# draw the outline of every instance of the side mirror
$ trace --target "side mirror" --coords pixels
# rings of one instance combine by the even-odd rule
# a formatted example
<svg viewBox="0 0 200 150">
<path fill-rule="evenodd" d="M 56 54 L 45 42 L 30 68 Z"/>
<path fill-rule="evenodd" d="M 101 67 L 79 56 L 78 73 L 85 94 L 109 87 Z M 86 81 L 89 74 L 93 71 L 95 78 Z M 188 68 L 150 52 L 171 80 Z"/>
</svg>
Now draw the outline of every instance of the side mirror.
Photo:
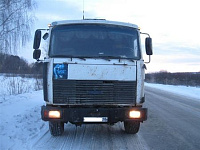
<svg viewBox="0 0 200 150">
<path fill-rule="evenodd" d="M 148 36 L 145 40 L 145 44 L 146 52 L 147 55 L 153 55 L 152 44 L 152 39 L 149 37 Z"/>
<path fill-rule="evenodd" d="M 41 30 L 37 30 L 36 29 L 34 38 L 33 49 L 37 50 L 35 49 L 39 49 L 41 40 Z"/>
<path fill-rule="evenodd" d="M 33 53 L 33 59 L 39 60 L 39 59 L 41 55 L 41 50 L 39 49 L 35 49 Z"/>
</svg>

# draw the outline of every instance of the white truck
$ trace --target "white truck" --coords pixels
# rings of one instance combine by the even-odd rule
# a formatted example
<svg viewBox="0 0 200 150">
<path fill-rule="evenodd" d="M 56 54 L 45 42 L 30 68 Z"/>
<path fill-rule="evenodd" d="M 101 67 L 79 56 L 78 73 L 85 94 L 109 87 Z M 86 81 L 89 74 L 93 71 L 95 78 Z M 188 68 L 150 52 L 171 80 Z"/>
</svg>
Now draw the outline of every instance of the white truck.
<svg viewBox="0 0 200 150">
<path fill-rule="evenodd" d="M 144 88 L 145 66 L 142 56 L 140 38 L 141 32 L 137 25 L 126 23 L 103 20 L 85 19 L 84 20 L 64 21 L 52 22 L 43 37 L 43 39 L 48 40 L 48 55 L 43 61 L 43 80 L 44 100 L 47 104 L 41 108 L 41 116 L 44 121 L 49 121 L 49 127 L 50 133 L 54 136 L 60 136 L 64 131 L 64 124 L 69 122 L 78 126 L 82 124 L 93 123 L 103 123 L 112 125 L 120 121 L 124 123 L 125 132 L 133 134 L 137 133 L 140 127 L 140 123 L 147 119 L 147 108 L 142 107 L 145 100 Z M 33 58 L 39 60 L 41 54 L 40 45 L 42 29 L 38 29 L 35 33 L 33 48 L 34 48 Z M 152 55 L 152 40 L 147 33 L 142 33 L 147 35 L 145 42 L 146 52 L 148 56 Z"/>
</svg>

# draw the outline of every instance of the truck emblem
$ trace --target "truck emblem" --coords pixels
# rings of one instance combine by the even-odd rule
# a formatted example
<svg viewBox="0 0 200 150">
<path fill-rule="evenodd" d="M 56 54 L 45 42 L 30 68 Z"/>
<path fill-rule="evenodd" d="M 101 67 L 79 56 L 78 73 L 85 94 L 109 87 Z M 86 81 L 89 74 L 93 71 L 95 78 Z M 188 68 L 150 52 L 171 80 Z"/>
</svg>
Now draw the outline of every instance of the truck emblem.
<svg viewBox="0 0 200 150">
<path fill-rule="evenodd" d="M 68 71 L 67 72 L 68 68 L 68 65 L 64 64 L 55 64 L 53 70 L 54 75 L 54 79 L 67 79 Z"/>
</svg>

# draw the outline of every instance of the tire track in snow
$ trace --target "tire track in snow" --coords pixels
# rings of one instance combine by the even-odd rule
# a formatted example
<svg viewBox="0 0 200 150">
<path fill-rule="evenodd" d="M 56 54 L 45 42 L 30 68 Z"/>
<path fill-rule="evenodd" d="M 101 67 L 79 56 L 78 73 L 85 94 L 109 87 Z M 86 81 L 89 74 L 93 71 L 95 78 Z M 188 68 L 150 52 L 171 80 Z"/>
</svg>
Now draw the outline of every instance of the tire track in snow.
<svg viewBox="0 0 200 150">
<path fill-rule="evenodd" d="M 111 126 L 103 124 L 91 124 L 83 125 L 80 127 L 76 127 L 75 125 L 69 124 L 65 125 L 65 131 L 63 135 L 58 137 L 53 137 L 51 136 L 49 131 L 45 133 L 42 137 L 38 139 L 33 148 L 34 149 L 40 150 L 45 149 L 51 150 L 56 149 L 63 150 L 67 149 L 68 150 L 81 150 L 79 149 L 86 150 L 88 149 L 93 150 L 99 149 L 106 150 L 123 150 L 125 149 L 130 150 L 134 149 L 139 150 L 147 150 L 149 149 L 146 143 L 143 138 L 139 133 L 135 135 L 125 133 L 123 127 L 123 123 L 118 123 L 112 126 Z"/>
<path fill-rule="evenodd" d="M 44 135 L 40 137 L 40 138 L 35 141 L 37 142 L 34 142 L 33 146 L 37 145 L 38 143 L 44 139 L 44 136 L 45 138 L 48 133 L 49 135 L 49 130 L 48 130 L 43 134 Z M 34 138 L 34 137 L 33 136 L 33 138 Z M 32 146 L 32 148 L 33 148 L 33 147 Z"/>
<path fill-rule="evenodd" d="M 77 137 L 76 138 L 77 134 L 77 127 L 73 125 L 69 124 L 65 125 L 65 130 L 67 138 L 65 140 L 63 144 L 59 149 L 61 150 L 66 149 L 67 146 L 67 149 L 71 150 L 71 149 L 73 146 L 74 142 Z"/>
</svg>

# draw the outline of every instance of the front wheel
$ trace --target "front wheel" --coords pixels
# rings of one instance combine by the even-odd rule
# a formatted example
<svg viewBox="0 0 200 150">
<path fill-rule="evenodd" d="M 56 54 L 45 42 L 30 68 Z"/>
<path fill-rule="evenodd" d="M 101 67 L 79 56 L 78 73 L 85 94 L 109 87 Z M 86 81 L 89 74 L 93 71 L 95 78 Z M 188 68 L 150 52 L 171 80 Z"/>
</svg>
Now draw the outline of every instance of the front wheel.
<svg viewBox="0 0 200 150">
<path fill-rule="evenodd" d="M 49 129 L 52 136 L 59 136 L 63 134 L 64 130 L 64 123 L 60 122 L 53 122 L 49 121 Z"/>
<path fill-rule="evenodd" d="M 136 121 L 124 121 L 124 124 L 125 132 L 129 134 L 136 134 L 139 130 L 140 126 L 140 122 Z"/>
</svg>

